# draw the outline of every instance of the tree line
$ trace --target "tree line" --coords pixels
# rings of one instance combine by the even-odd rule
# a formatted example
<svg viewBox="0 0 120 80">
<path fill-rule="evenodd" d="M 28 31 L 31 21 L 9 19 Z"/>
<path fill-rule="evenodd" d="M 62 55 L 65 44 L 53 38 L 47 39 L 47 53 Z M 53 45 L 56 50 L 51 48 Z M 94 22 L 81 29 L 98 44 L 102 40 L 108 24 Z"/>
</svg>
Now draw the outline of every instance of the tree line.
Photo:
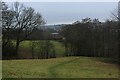
<svg viewBox="0 0 120 80">
<path fill-rule="evenodd" d="M 118 56 L 118 49 L 119 51 L 118 42 L 119 42 L 118 39 L 119 36 L 118 35 L 119 33 L 118 28 L 119 30 L 118 21 L 108 20 L 105 22 L 101 22 L 97 19 L 93 19 L 93 20 L 89 18 L 84 18 L 86 19 L 82 19 L 82 21 L 77 21 L 74 23 L 73 24 L 62 27 L 61 31 L 60 31 L 61 33 L 64 37 L 64 43 L 66 51 L 65 54 L 67 56 L 84 56 L 101 57 L 107 57 L 116 58 L 117 60 Z"/>
</svg>

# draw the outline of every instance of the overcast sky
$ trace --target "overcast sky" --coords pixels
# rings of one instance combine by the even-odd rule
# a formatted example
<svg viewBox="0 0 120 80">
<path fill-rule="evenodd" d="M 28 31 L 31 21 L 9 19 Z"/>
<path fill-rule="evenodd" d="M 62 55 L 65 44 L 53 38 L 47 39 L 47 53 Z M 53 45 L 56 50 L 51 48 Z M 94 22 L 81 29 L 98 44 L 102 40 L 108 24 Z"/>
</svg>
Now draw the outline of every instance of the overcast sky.
<svg viewBox="0 0 120 80">
<path fill-rule="evenodd" d="M 115 11 L 116 8 L 117 10 L 117 2 L 23 2 L 24 5 L 27 6 L 34 8 L 37 12 L 41 13 L 43 17 L 47 23 L 48 24 L 63 24 L 75 22 L 75 21 L 80 20 L 87 17 L 94 18 L 98 18 L 102 21 L 105 21 L 106 19 L 110 19 L 112 15 L 111 12 Z"/>
</svg>

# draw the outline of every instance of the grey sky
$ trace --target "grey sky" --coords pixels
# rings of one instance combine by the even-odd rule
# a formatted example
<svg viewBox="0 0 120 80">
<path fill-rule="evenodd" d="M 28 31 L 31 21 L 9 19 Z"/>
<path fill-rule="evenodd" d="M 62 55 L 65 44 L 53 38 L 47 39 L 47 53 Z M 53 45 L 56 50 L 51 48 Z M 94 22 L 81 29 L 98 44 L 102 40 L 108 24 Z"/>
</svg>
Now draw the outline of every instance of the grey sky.
<svg viewBox="0 0 120 80">
<path fill-rule="evenodd" d="M 74 22 L 78 20 L 80 20 L 86 17 L 94 18 L 98 18 L 103 21 L 109 18 L 111 18 L 112 14 L 110 13 L 116 10 L 114 9 L 117 9 L 117 2 L 29 2 L 25 3 L 27 2 L 22 3 L 26 6 L 28 6 L 32 7 L 38 12 L 40 12 L 47 23 L 48 24 L 59 24 L 70 23 Z"/>
</svg>

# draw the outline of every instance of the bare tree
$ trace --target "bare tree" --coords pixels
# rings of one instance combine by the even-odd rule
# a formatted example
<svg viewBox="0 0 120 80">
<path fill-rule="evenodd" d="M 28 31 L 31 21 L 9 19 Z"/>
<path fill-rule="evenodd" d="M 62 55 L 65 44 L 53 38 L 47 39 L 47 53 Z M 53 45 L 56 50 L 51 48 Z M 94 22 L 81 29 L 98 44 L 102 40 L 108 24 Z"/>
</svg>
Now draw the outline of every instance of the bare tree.
<svg viewBox="0 0 120 80">
<path fill-rule="evenodd" d="M 13 22 L 13 19 L 15 15 L 14 11 L 10 10 L 5 2 L 0 3 L 2 4 L 1 10 L 2 16 L 2 20 L 1 21 L 2 23 L 0 28 L 2 29 L 2 53 L 3 55 L 1 56 L 6 57 L 11 57 L 9 56 L 14 57 L 12 56 L 16 54 L 14 53 L 15 51 L 14 46 L 13 48 L 12 40 L 10 38 L 11 30 L 11 26 Z"/>
<path fill-rule="evenodd" d="M 32 59 L 34 59 L 34 58 L 35 54 L 34 56 L 35 49 L 37 45 L 36 46 L 36 41 L 30 41 L 30 49 L 32 53 Z"/>
<path fill-rule="evenodd" d="M 23 4 L 18 3 L 20 2 L 15 2 L 12 8 L 12 11 L 16 12 L 15 13 L 14 19 L 14 23 L 12 25 L 12 29 L 16 30 L 15 31 L 16 43 L 16 54 L 18 54 L 18 51 L 20 42 L 24 41 L 25 39 L 31 35 L 35 28 L 40 27 L 40 25 L 44 24 L 45 23 L 41 15 L 42 14 L 36 13 L 34 9 L 30 7 L 24 7 Z M 20 35 L 23 34 L 22 36 Z M 24 35 L 23 33 L 24 31 Z"/>
<path fill-rule="evenodd" d="M 9 43 L 10 39 L 10 28 L 12 27 L 10 27 L 13 21 L 14 14 L 15 14 L 12 10 L 8 10 L 8 6 L 3 2 L 2 3 L 2 24 L 3 36 L 2 35 L 3 45 L 2 43 L 3 48 Z"/>
<path fill-rule="evenodd" d="M 118 42 L 118 58 L 120 55 L 119 56 L 120 50 L 120 0 L 118 3 L 118 7 L 117 11 L 112 13 L 113 16 L 118 22 L 117 30 L 116 31 L 118 32 L 118 36 L 117 34 L 118 38 L 117 36 Z"/>
</svg>

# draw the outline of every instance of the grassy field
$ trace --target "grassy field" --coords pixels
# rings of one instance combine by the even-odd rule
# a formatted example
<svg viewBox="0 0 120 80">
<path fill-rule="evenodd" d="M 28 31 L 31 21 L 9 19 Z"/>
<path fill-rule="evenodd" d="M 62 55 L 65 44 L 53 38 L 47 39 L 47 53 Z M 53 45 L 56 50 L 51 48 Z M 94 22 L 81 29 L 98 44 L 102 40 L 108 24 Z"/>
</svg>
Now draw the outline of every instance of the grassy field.
<svg viewBox="0 0 120 80">
<path fill-rule="evenodd" d="M 65 49 L 63 44 L 59 42 L 55 41 L 51 41 L 52 43 L 55 47 L 55 51 L 56 55 L 61 56 L 65 53 Z"/>
<path fill-rule="evenodd" d="M 19 49 L 19 53 L 21 57 L 27 56 L 31 56 L 31 50 L 30 45 L 30 41 L 26 40 L 28 41 L 23 41 L 20 45 Z M 65 51 L 64 45 L 61 43 L 57 41 L 52 41 L 50 42 L 54 45 L 55 51 L 56 56 L 60 56 L 59 57 L 64 55 Z M 34 52 L 35 54 L 39 54 L 39 49 L 37 48 L 35 48 Z M 36 42 L 37 42 L 37 41 L 36 40 Z M 37 43 L 37 45 L 38 45 L 38 44 Z"/>
<path fill-rule="evenodd" d="M 118 78 L 118 68 L 117 64 L 112 63 L 110 60 L 110 59 L 105 58 L 101 58 L 85 57 L 63 57 L 63 58 L 45 59 L 37 59 L 31 60 L 33 59 L 25 60 L 3 60 L 3 78 Z"/>
<path fill-rule="evenodd" d="M 2 77 L 2 60 L 0 60 L 0 80 Z"/>
</svg>

